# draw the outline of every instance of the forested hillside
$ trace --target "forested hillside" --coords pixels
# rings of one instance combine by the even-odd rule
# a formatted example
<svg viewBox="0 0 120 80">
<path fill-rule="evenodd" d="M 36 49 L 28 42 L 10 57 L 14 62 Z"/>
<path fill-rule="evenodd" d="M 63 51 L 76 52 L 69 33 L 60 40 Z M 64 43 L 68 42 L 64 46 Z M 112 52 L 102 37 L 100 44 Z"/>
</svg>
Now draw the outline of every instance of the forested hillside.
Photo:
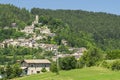
<svg viewBox="0 0 120 80">
<path fill-rule="evenodd" d="M 44 20 L 51 20 L 51 18 L 54 18 L 59 19 L 63 22 L 68 24 L 69 27 L 65 28 L 64 28 L 62 32 L 56 33 L 60 36 L 58 37 L 59 39 L 61 35 L 62 38 L 65 38 L 71 45 L 72 46 L 78 47 L 83 46 L 88 46 L 86 47 L 92 46 L 96 46 L 102 48 L 104 50 L 109 49 L 120 49 L 120 16 L 114 15 L 113 14 L 101 13 L 90 12 L 79 10 L 55 10 L 45 9 L 33 8 L 31 11 L 32 14 L 38 14 L 40 16 L 44 16 Z"/>
<path fill-rule="evenodd" d="M 7 27 L 5 26 L 10 27 L 11 27 L 12 22 L 13 23 L 16 23 L 19 28 L 21 28 L 28 24 L 30 24 L 32 21 L 32 16 L 29 12 L 29 11 L 24 8 L 21 9 L 16 7 L 12 5 L 7 5 L 9 4 L 5 5 L 7 4 L 0 4 L 0 28 L 3 27 Z"/>
<path fill-rule="evenodd" d="M 33 20 L 33 16 L 37 14 L 41 17 L 40 18 L 39 22 L 43 23 L 43 21 L 45 25 L 49 25 L 49 28 L 59 36 L 56 36 L 55 39 L 57 43 L 60 44 L 61 40 L 64 39 L 68 41 L 70 47 L 87 47 L 96 46 L 104 50 L 119 49 L 120 49 L 120 16 L 115 15 L 111 14 L 101 13 L 90 12 L 79 10 L 55 10 L 45 9 L 33 8 L 31 11 L 31 13 L 27 10 L 24 8 L 21 9 L 11 5 L 0 4 L 0 28 L 7 27 L 5 26 L 10 27 L 12 23 L 16 23 L 18 28 L 24 28 L 26 24 L 27 25 L 30 25 Z"/>
<path fill-rule="evenodd" d="M 46 72 L 48 67 L 50 67 L 51 72 L 55 72 L 55 73 L 59 74 L 59 70 L 69 70 L 73 69 L 80 68 L 95 66 L 104 67 L 114 71 L 120 70 L 120 61 L 117 59 L 120 59 L 120 16 L 111 14 L 91 12 L 79 10 L 55 10 L 45 9 L 33 8 L 30 12 L 24 8 L 19 8 L 9 4 L 0 4 L 0 76 L 2 76 L 5 80 L 7 79 L 11 79 L 15 77 L 18 77 L 23 76 L 28 72 L 29 68 L 32 75 L 33 72 L 35 67 L 35 70 L 37 65 L 37 69 L 42 68 L 40 71 L 34 72 L 37 73 Z M 19 65 L 15 64 L 16 63 L 21 63 L 26 59 L 49 59 L 51 62 L 51 66 L 47 66 L 45 70 L 46 65 L 46 61 L 45 60 L 45 66 L 38 66 L 39 64 L 33 61 L 31 65 L 29 66 L 23 66 L 25 71 L 22 71 L 22 70 Z M 33 69 L 32 71 L 31 66 L 32 64 Z M 40 65 L 44 63 L 40 62 Z"/>
</svg>

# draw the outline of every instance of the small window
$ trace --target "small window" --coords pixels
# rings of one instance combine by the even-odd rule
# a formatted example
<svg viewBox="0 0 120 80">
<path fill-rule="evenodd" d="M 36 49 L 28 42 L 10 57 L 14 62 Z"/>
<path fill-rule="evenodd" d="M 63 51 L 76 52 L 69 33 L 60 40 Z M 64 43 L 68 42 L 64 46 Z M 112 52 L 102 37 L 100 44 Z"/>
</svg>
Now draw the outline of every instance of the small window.
<svg viewBox="0 0 120 80">
<path fill-rule="evenodd" d="M 46 65 L 45 66 L 46 68 Z"/>
<path fill-rule="evenodd" d="M 34 67 L 33 63 L 31 66 L 32 67 Z"/>
<path fill-rule="evenodd" d="M 37 71 L 37 73 L 40 73 L 40 71 Z"/>
</svg>

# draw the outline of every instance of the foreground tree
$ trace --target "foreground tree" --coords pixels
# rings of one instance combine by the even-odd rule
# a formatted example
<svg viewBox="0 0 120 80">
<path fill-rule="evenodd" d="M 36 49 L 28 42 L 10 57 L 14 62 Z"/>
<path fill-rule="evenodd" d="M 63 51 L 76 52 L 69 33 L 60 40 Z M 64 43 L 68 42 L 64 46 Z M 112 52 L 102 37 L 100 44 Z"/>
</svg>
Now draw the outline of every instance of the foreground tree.
<svg viewBox="0 0 120 80">
<path fill-rule="evenodd" d="M 56 62 L 52 62 L 51 66 L 50 67 L 50 71 L 54 73 L 59 74 L 59 72 Z"/>
<path fill-rule="evenodd" d="M 21 75 L 22 71 L 23 70 L 19 68 L 21 67 L 17 64 L 13 64 L 15 65 L 7 65 L 6 67 L 2 68 L 0 68 L 0 74 L 4 76 L 4 79 L 10 79 L 15 77 L 19 77 Z"/>
<path fill-rule="evenodd" d="M 67 56 L 69 57 L 60 58 L 60 62 L 59 60 L 60 64 L 60 68 L 63 70 L 67 70 L 74 69 L 76 68 L 77 61 L 74 56 Z"/>
<path fill-rule="evenodd" d="M 79 61 L 80 63 L 80 67 L 88 66 L 86 67 L 94 66 L 98 61 L 102 60 L 102 58 L 101 51 L 97 48 L 92 48 L 90 49 L 86 52 L 84 53 L 82 57 L 81 57 Z"/>
</svg>

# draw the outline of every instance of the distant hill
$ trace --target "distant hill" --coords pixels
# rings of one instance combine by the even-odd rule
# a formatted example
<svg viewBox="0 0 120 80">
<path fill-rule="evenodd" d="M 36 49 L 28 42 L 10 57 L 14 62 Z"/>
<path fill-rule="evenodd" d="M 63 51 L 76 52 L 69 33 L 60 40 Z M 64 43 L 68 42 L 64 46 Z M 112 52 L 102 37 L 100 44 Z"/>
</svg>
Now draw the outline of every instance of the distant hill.
<svg viewBox="0 0 120 80">
<path fill-rule="evenodd" d="M 101 48 L 101 49 L 105 50 L 110 49 L 108 50 L 115 49 L 120 49 L 120 16 L 111 14 L 103 13 L 99 12 L 101 13 L 90 12 L 79 10 L 55 10 L 45 9 L 33 8 L 31 11 L 31 12 L 33 15 L 38 14 L 40 16 L 48 16 L 46 17 L 61 19 L 63 22 L 68 24 L 70 29 L 70 31 L 68 31 L 68 33 L 63 34 L 62 36 L 70 42 L 68 43 L 75 44 L 71 46 L 75 46 L 78 47 L 81 46 L 86 46 L 91 45 L 91 44 Z M 84 33 L 84 38 L 81 34 L 81 32 Z M 57 33 L 60 35 L 61 35 L 61 33 Z M 65 29 L 64 30 L 65 32 Z M 68 34 L 69 33 L 69 36 Z M 73 34 L 70 34 L 71 33 Z"/>
<path fill-rule="evenodd" d="M 12 23 L 16 23 L 18 27 L 23 27 L 27 24 L 30 24 L 32 21 L 32 15 L 28 12 L 30 11 L 28 11 L 24 8 L 21 9 L 16 7 L 12 5 L 6 4 L 0 4 L 0 27 L 7 27 L 5 26 L 10 27 Z"/>
</svg>

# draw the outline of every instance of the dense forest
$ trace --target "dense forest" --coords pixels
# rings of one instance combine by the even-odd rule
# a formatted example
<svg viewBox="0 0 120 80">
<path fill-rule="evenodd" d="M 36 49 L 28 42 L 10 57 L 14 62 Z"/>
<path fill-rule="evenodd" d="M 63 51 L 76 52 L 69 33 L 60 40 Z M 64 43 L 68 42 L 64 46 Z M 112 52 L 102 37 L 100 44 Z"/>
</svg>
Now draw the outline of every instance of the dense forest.
<svg viewBox="0 0 120 80">
<path fill-rule="evenodd" d="M 21 28 L 25 26 L 26 25 L 31 23 L 33 19 L 32 15 L 29 13 L 29 11 L 24 8 L 21 9 L 16 7 L 12 5 L 7 4 L 9 5 L 4 4 L 0 4 L 0 28 L 7 27 L 11 27 L 12 22 L 13 23 L 16 23 L 19 28 Z"/>
<path fill-rule="evenodd" d="M 0 4 L 0 42 L 4 41 L 6 39 L 15 38 L 13 39 L 20 37 L 25 37 L 25 34 L 24 33 L 19 31 L 19 30 L 24 28 L 26 25 L 30 25 L 32 23 L 33 19 L 33 15 L 32 14 L 31 15 L 29 11 L 24 8 L 21 9 L 12 5 L 8 4 Z"/>
<path fill-rule="evenodd" d="M 120 49 L 120 16 L 111 14 L 103 13 L 99 12 L 99 13 L 94 12 L 90 12 L 79 10 L 55 10 L 45 9 L 33 8 L 31 11 L 32 14 L 34 15 L 38 14 L 39 16 L 43 16 L 45 17 L 44 20 L 50 20 L 51 18 L 55 18 L 60 20 L 68 25 L 68 27 L 64 28 L 62 32 L 56 33 L 59 35 L 58 39 L 61 36 L 67 40 L 71 45 L 72 46 L 76 47 L 80 47 L 83 46 L 88 47 L 92 45 L 92 46 L 96 46 L 104 50 L 119 49 Z M 54 28 L 56 28 L 55 26 Z"/>
<path fill-rule="evenodd" d="M 15 29 L 11 29 L 13 28 L 9 29 L 0 29 L 0 42 L 4 41 L 6 39 L 10 39 L 11 38 L 15 39 L 21 37 L 25 37 L 25 33 L 18 31 Z"/>
</svg>

